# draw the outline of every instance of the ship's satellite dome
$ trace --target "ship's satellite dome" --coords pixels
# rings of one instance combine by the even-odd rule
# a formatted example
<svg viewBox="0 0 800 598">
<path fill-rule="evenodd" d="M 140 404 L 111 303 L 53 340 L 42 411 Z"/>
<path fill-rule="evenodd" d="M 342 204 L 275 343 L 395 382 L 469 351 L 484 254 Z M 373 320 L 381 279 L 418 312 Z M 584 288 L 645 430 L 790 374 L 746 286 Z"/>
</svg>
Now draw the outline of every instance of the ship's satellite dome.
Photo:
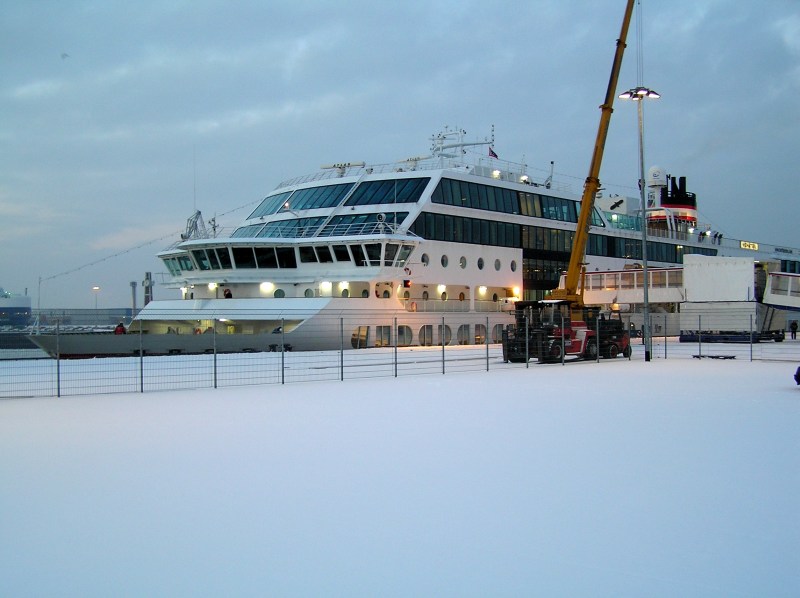
<svg viewBox="0 0 800 598">
<path fill-rule="evenodd" d="M 663 169 L 657 166 L 652 166 L 648 171 L 647 182 L 648 186 L 667 186 L 667 181 L 666 174 Z"/>
</svg>

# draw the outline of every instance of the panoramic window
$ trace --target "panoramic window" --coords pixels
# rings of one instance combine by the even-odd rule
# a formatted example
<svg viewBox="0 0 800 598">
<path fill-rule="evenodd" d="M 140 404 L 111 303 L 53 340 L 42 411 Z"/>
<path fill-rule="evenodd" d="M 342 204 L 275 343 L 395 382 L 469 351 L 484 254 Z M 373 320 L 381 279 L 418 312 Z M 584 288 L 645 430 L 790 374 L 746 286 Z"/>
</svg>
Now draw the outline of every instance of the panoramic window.
<svg viewBox="0 0 800 598">
<path fill-rule="evenodd" d="M 327 185 L 302 189 L 295 191 L 291 197 L 278 207 L 279 212 L 332 207 L 339 204 L 352 187 L 354 183 L 343 183 L 345 184 Z"/>
<path fill-rule="evenodd" d="M 409 179 L 398 179 L 362 182 L 345 202 L 347 206 L 405 203 L 417 203 L 430 178 L 411 178 Z"/>
<path fill-rule="evenodd" d="M 431 195 L 431 202 L 461 207 L 514 214 L 519 213 L 519 201 L 517 193 L 509 189 L 449 179 L 442 179 Z"/>
<path fill-rule="evenodd" d="M 291 194 L 291 192 L 286 192 L 275 195 L 269 196 L 263 200 L 255 210 L 248 217 L 248 219 L 256 218 L 276 213 L 281 206 L 285 203 Z"/>
<path fill-rule="evenodd" d="M 256 225 L 250 225 L 237 228 L 231 235 L 231 237 L 236 238 L 249 238 L 258 236 L 259 231 L 263 228 L 264 224 L 258 224 Z"/>
</svg>

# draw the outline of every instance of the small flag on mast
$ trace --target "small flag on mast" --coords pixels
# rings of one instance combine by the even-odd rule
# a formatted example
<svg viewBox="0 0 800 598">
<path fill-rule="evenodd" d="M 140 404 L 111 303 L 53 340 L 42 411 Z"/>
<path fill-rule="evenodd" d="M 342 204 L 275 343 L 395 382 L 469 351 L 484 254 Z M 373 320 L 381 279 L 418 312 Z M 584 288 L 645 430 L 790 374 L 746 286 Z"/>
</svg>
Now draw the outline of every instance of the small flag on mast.
<svg viewBox="0 0 800 598">
<path fill-rule="evenodd" d="M 498 156 L 495 152 L 490 146 L 489 149 L 489 157 L 497 159 L 498 157 Z"/>
</svg>

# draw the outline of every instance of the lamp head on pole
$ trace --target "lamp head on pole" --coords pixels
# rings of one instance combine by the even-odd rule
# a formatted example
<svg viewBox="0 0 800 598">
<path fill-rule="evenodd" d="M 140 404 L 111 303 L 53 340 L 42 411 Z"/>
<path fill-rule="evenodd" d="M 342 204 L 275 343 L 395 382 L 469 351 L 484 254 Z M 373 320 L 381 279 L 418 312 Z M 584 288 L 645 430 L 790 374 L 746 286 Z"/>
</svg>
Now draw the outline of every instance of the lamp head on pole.
<svg viewBox="0 0 800 598">
<path fill-rule="evenodd" d="M 655 91 L 642 86 L 638 86 L 619 94 L 618 99 L 625 99 L 637 101 L 647 98 L 648 99 L 658 99 L 662 96 Z"/>
</svg>

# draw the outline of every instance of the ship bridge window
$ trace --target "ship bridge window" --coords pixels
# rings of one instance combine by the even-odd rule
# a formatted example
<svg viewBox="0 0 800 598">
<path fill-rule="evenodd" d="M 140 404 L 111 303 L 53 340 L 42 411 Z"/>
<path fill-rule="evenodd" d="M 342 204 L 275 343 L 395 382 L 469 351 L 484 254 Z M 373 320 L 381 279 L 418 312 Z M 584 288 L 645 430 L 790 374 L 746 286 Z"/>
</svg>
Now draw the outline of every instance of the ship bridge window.
<svg viewBox="0 0 800 598">
<path fill-rule="evenodd" d="M 369 264 L 368 259 L 361 245 L 351 245 L 350 248 L 354 259 L 357 266 L 366 266 Z"/>
<path fill-rule="evenodd" d="M 190 271 L 194 270 L 194 266 L 191 260 L 188 255 L 186 256 L 179 256 L 177 259 L 179 264 L 182 271 Z"/>
<path fill-rule="evenodd" d="M 198 266 L 200 270 L 209 270 L 210 268 L 208 260 L 206 255 L 205 250 L 199 249 L 201 250 L 193 250 L 192 253 Z"/>
<path fill-rule="evenodd" d="M 216 253 L 212 247 L 206 250 L 210 266 L 212 270 L 216 270 L 220 269 L 220 264 L 217 258 Z"/>
<path fill-rule="evenodd" d="M 352 261 L 352 259 L 346 245 L 335 245 L 332 247 L 336 261 L 341 262 L 348 262 Z"/>
<path fill-rule="evenodd" d="M 313 263 L 317 262 L 317 258 L 313 246 L 300 246 L 299 249 L 300 261 L 303 263 Z"/>
<path fill-rule="evenodd" d="M 410 178 L 408 179 L 399 179 L 363 182 L 355 190 L 345 202 L 345 206 L 408 203 L 417 203 L 431 178 Z"/>
<path fill-rule="evenodd" d="M 296 268 L 297 264 L 296 255 L 293 247 L 277 247 L 276 250 L 278 262 L 280 268 Z"/>
<path fill-rule="evenodd" d="M 374 266 L 380 266 L 381 250 L 381 243 L 371 243 L 364 246 L 369 261 L 369 265 Z"/>
<path fill-rule="evenodd" d="M 180 276 L 180 268 L 178 262 L 176 258 L 165 258 L 161 261 L 163 261 L 172 276 Z"/>
<path fill-rule="evenodd" d="M 259 268 L 277 268 L 278 265 L 274 247 L 256 247 L 255 250 L 256 261 Z"/>
<path fill-rule="evenodd" d="M 227 247 L 216 248 L 216 252 L 221 268 L 224 269 L 232 269 L 232 263 L 229 251 Z"/>
<path fill-rule="evenodd" d="M 315 247 L 317 254 L 318 261 L 321 263 L 328 263 L 333 262 L 333 257 L 328 246 L 319 246 Z"/>
<path fill-rule="evenodd" d="M 248 217 L 248 219 L 257 218 L 262 216 L 269 215 L 276 213 L 280 207 L 284 205 L 289 198 L 292 192 L 284 192 L 276 195 L 272 195 L 265 198 L 253 212 Z"/>
<path fill-rule="evenodd" d="M 385 266 L 392 266 L 393 264 L 399 248 L 399 245 L 391 243 L 387 243 L 385 248 L 384 263 Z"/>
<path fill-rule="evenodd" d="M 279 212 L 332 207 L 338 205 L 351 189 L 354 183 L 344 183 L 342 184 L 330 185 L 301 189 L 294 192 L 290 199 L 279 207 Z"/>
<path fill-rule="evenodd" d="M 397 267 L 404 267 L 410 255 L 414 248 L 414 246 L 410 245 L 402 245 L 397 261 Z"/>
<path fill-rule="evenodd" d="M 252 247 L 236 247 L 232 248 L 234 260 L 237 268 L 256 268 L 256 261 Z"/>
</svg>

